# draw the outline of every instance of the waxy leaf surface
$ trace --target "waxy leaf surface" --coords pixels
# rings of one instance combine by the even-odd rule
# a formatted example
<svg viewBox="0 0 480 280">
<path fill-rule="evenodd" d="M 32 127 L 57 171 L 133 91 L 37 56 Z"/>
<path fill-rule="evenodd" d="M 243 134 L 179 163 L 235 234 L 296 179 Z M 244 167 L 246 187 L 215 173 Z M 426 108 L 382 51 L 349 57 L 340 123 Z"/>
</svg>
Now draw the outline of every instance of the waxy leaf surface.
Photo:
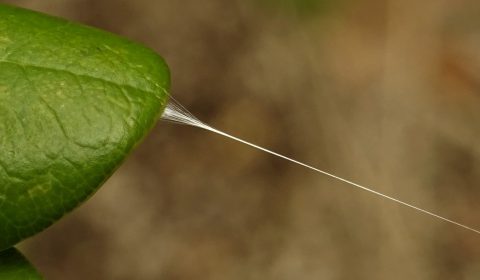
<svg viewBox="0 0 480 280">
<path fill-rule="evenodd" d="M 141 45 L 100 30 L 30 11 L 0 4 L 0 251 L 46 228 L 91 196 L 115 170 L 132 150 L 147 134 L 161 114 L 167 102 L 169 82 L 169 71 L 163 59 L 151 50 Z"/>
</svg>

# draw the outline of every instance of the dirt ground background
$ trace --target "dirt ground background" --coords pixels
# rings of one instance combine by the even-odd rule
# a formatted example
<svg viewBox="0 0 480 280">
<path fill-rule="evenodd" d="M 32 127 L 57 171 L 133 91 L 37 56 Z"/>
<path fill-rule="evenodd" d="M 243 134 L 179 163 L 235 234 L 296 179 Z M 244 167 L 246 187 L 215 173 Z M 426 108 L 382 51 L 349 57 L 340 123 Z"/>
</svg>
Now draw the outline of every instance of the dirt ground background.
<svg viewBox="0 0 480 280">
<path fill-rule="evenodd" d="M 12 0 L 7 2 L 64 17 L 108 30 L 144 43 L 164 55 L 172 70 L 172 94 L 201 119 L 218 128 L 379 190 L 472 226 L 480 227 L 480 57 L 480 3 L 475 0 L 360 0 L 203 0 L 135 0 Z M 276 279 L 480 279 L 480 236 L 397 205 L 244 146 L 197 129 L 160 122 L 148 138 L 98 193 L 80 208 L 46 231 L 22 244 L 21 248 L 47 279 Z"/>
</svg>

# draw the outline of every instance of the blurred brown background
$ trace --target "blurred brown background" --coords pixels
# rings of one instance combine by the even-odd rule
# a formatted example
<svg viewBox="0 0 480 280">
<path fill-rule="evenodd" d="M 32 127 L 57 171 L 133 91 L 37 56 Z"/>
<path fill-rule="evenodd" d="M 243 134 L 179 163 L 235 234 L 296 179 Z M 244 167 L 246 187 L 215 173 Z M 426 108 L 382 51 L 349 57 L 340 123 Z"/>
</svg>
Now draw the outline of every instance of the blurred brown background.
<svg viewBox="0 0 480 280">
<path fill-rule="evenodd" d="M 379 190 L 469 225 L 480 227 L 480 108 L 480 3 L 475 0 L 361 0 L 185 0 L 181 1 L 155 0 L 13 0 L 8 2 L 99 27 L 145 43 L 163 55 L 171 66 L 173 77 L 172 94 L 201 119 L 218 128 Z M 90 201 L 46 231 L 22 244 L 22 249 L 48 279 L 410 279 L 480 279 L 480 236 L 397 205 L 294 165 L 201 130 L 161 122 L 128 161 Z"/>
</svg>

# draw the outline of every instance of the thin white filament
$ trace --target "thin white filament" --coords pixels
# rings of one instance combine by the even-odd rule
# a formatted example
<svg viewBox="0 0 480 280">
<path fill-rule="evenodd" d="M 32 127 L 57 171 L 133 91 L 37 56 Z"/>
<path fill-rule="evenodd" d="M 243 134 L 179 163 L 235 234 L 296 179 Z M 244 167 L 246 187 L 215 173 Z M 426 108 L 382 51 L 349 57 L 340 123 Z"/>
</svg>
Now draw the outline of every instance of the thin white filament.
<svg viewBox="0 0 480 280">
<path fill-rule="evenodd" d="M 476 233 L 480 235 L 480 230 L 478 230 L 460 223 L 426 210 L 390 196 L 377 191 L 369 187 L 362 185 L 356 183 L 319 169 L 304 163 L 272 151 L 244 140 L 218 130 L 202 122 L 176 101 L 172 97 L 161 118 L 167 121 L 175 123 L 189 125 L 207 130 L 247 145 L 254 148 L 291 162 L 340 181 L 363 190 L 374 194 L 383 198 L 387 199 L 425 214 L 452 224 Z"/>
</svg>

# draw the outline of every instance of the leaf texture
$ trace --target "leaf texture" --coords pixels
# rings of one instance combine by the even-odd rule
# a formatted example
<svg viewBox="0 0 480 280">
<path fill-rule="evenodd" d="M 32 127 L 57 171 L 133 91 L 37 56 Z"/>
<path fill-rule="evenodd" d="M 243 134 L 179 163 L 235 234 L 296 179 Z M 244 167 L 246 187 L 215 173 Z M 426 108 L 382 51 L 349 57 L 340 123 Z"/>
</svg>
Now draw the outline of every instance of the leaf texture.
<svg viewBox="0 0 480 280">
<path fill-rule="evenodd" d="M 46 228 L 91 196 L 115 170 L 132 150 L 146 135 L 156 122 L 167 103 L 169 83 L 169 70 L 163 59 L 153 51 L 141 45 L 100 30 L 30 11 L 0 4 L 0 251 Z"/>
</svg>

